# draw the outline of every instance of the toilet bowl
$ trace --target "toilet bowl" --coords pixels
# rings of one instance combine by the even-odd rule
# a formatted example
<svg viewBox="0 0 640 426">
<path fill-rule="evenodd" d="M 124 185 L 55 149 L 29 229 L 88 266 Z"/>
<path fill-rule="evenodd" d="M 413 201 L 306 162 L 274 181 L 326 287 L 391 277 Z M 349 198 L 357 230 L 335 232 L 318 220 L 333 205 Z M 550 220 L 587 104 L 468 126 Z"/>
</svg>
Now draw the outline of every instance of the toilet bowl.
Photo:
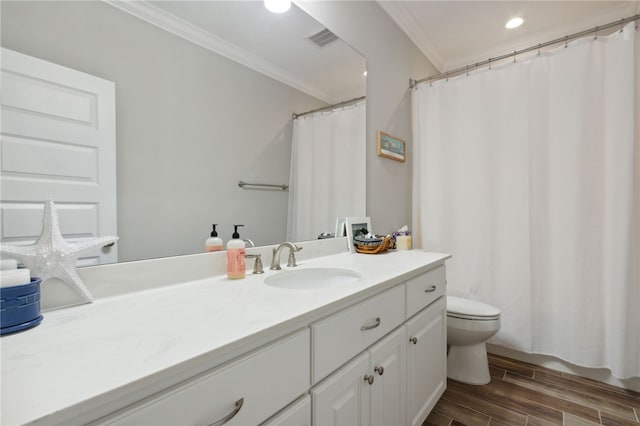
<svg viewBox="0 0 640 426">
<path fill-rule="evenodd" d="M 485 341 L 497 333 L 500 328 L 500 310 L 490 305 L 476 301 L 447 295 L 447 343 L 450 347 L 447 356 L 447 377 L 457 381 L 469 384 L 480 385 L 490 383 L 490 378 Z"/>
</svg>

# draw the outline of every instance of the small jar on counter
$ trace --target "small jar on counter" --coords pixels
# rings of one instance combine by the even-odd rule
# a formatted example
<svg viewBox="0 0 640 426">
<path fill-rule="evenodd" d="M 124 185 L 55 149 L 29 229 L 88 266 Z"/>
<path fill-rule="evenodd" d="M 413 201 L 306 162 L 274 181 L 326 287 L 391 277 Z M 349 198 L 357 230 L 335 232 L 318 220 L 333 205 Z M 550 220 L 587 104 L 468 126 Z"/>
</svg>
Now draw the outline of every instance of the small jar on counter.
<svg viewBox="0 0 640 426">
<path fill-rule="evenodd" d="M 400 231 L 392 233 L 395 241 L 395 245 L 396 249 L 401 250 L 410 250 L 412 247 L 412 239 L 410 231 Z"/>
</svg>

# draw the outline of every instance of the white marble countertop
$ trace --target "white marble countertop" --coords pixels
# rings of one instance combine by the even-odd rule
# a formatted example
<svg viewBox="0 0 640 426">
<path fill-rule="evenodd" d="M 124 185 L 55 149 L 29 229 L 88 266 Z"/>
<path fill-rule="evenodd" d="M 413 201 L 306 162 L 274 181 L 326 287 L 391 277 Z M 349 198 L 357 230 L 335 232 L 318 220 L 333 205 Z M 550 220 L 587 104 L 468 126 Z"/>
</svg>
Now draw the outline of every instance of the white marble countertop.
<svg viewBox="0 0 640 426">
<path fill-rule="evenodd" d="M 298 268 L 319 267 L 349 268 L 362 273 L 362 279 L 352 284 L 325 289 L 281 289 L 265 285 L 263 279 L 282 271 L 268 271 L 262 275 L 249 275 L 243 280 L 228 280 L 225 275 L 101 299 L 94 303 L 45 313 L 42 324 L 27 331 L 3 337 L 0 342 L 2 365 L 1 424 L 54 424 L 90 420 L 89 413 L 95 418 L 132 402 L 131 395 L 152 394 L 162 388 L 205 370 L 271 340 L 306 326 L 311 322 L 425 271 L 447 259 L 449 255 L 414 250 L 376 255 L 363 255 L 342 253 L 301 261 Z"/>
</svg>

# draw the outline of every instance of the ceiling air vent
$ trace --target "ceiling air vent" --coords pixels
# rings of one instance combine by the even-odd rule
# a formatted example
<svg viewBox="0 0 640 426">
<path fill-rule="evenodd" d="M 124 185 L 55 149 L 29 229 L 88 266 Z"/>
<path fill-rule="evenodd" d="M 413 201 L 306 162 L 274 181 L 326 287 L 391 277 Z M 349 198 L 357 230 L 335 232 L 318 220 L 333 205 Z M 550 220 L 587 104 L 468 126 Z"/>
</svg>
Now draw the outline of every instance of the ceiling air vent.
<svg viewBox="0 0 640 426">
<path fill-rule="evenodd" d="M 319 47 L 323 47 L 329 44 L 338 39 L 338 37 L 328 29 L 325 29 L 313 35 L 308 37 L 308 39 Z"/>
</svg>

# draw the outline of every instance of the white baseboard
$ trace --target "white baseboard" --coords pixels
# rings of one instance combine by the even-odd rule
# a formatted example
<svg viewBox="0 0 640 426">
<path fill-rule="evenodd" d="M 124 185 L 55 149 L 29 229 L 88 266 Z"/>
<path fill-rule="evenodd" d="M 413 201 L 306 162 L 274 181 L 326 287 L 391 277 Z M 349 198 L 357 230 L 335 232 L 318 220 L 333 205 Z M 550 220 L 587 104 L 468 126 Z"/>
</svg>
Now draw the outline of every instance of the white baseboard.
<svg viewBox="0 0 640 426">
<path fill-rule="evenodd" d="M 640 392 L 640 379 L 639 377 L 624 380 L 613 377 L 608 369 L 602 368 L 590 368 L 577 366 L 552 356 L 525 353 L 493 344 L 487 343 L 487 352 L 507 357 L 537 365 L 558 371 L 572 374 L 620 387 Z"/>
</svg>

